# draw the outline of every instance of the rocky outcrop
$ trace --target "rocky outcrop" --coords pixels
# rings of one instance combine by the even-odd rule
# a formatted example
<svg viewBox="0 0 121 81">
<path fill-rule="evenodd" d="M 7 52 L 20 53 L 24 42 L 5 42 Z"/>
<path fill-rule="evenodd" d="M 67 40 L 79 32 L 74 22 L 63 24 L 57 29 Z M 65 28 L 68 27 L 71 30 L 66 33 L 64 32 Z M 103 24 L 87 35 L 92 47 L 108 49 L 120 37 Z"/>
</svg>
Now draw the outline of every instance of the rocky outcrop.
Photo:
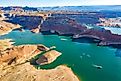
<svg viewBox="0 0 121 81">
<path fill-rule="evenodd" d="M 9 22 L 21 25 L 23 28 L 24 29 L 29 29 L 30 30 L 38 28 L 39 24 L 40 25 L 42 18 L 41 16 L 36 16 L 22 15 L 17 15 L 17 16 L 9 18 L 10 19 L 5 21 Z"/>
<path fill-rule="evenodd" d="M 121 39 L 121 35 L 115 34 L 113 34 L 109 31 L 111 30 L 106 30 L 102 28 L 101 30 L 100 28 L 98 29 L 93 28 L 93 29 L 86 30 L 86 31 L 74 36 L 73 37 L 74 40 L 84 38 L 91 38 L 96 39 L 101 41 L 97 43 L 99 44 L 97 45 L 108 46 L 114 46 L 118 45 L 121 46 L 121 41 L 120 41 Z"/>
<path fill-rule="evenodd" d="M 3 35 L 8 33 L 12 31 L 14 29 L 22 27 L 21 26 L 17 24 L 14 24 L 10 23 L 0 20 L 0 35 Z"/>
<path fill-rule="evenodd" d="M 14 42 L 12 42 L 12 39 L 3 39 L 5 40 L 0 40 L 0 51 L 5 50 L 8 48 L 14 47 L 13 46 Z"/>
<path fill-rule="evenodd" d="M 52 30 L 53 31 L 59 34 L 60 35 L 72 35 L 77 34 L 87 29 L 86 28 L 86 27 L 82 25 L 81 24 L 76 18 L 76 17 L 80 15 L 76 15 L 64 14 L 59 14 L 57 15 L 58 14 L 54 15 L 51 17 L 46 19 L 46 21 L 44 21 L 41 27 L 41 31 L 44 32 L 50 32 L 50 34 Z"/>
<path fill-rule="evenodd" d="M 121 27 L 121 18 L 120 17 L 118 18 L 111 18 L 105 19 L 107 18 L 102 18 L 98 19 L 100 20 L 100 23 L 97 23 L 98 26 L 102 26 L 115 27 Z"/>
<path fill-rule="evenodd" d="M 55 68 L 56 69 L 44 70 L 40 69 L 40 70 L 35 69 L 33 66 L 28 63 L 23 63 L 25 64 L 22 64 L 14 66 L 8 68 L 4 68 L 1 70 L 0 68 L 0 81 L 79 81 L 79 80 L 74 74 L 71 69 L 66 66 L 62 66 L 62 65 Z"/>
<path fill-rule="evenodd" d="M 35 33 L 40 33 L 40 29 L 39 28 L 35 28 L 30 30 L 32 31 L 30 32 Z"/>
<path fill-rule="evenodd" d="M 18 15 L 15 17 L 11 17 L 10 20 L 6 20 L 9 22 L 10 22 L 22 25 L 24 29 L 30 29 L 32 32 L 37 33 L 40 31 L 38 28 L 39 25 L 41 25 L 41 31 L 44 32 L 48 32 L 49 30 L 50 34 L 52 30 L 53 31 L 61 35 L 71 35 L 79 33 L 85 30 L 87 28 L 83 25 L 81 25 L 85 22 L 90 23 L 96 23 L 98 21 L 97 18 L 92 18 L 96 16 L 93 16 L 91 19 L 90 16 L 92 16 L 93 15 L 83 14 L 83 15 L 87 16 L 87 17 L 83 18 L 81 18 L 82 14 L 52 14 L 52 16 L 50 17 L 46 17 L 46 20 L 44 20 L 44 17 L 40 16 L 30 16 L 22 15 Z M 86 18 L 88 17 L 89 17 L 90 18 Z"/>
<path fill-rule="evenodd" d="M 36 60 L 36 63 L 42 65 L 49 64 L 56 60 L 61 54 L 61 53 L 54 50 L 52 50 L 40 56 L 40 58 Z"/>
<path fill-rule="evenodd" d="M 11 48 L 7 48 L 7 49 L 1 52 L 0 63 L 1 66 L 6 66 L 10 65 L 14 63 L 15 64 L 20 64 L 26 62 L 27 60 L 31 60 L 30 59 L 38 54 L 39 54 L 44 50 L 39 49 L 42 47 L 45 48 L 45 51 L 49 49 L 48 48 L 43 46 L 44 45 L 22 45 L 18 46 L 15 46 Z"/>
<path fill-rule="evenodd" d="M 47 52 L 43 55 L 48 59 L 48 63 L 53 62 L 60 54 L 60 53 L 54 50 L 48 51 L 50 49 L 42 45 L 19 45 L 21 46 L 16 46 L 9 48 L 8 48 L 2 52 L 0 53 L 2 54 L 0 58 L 0 81 L 12 81 L 10 80 L 15 81 L 79 81 L 79 80 L 74 74 L 71 69 L 66 66 L 61 65 L 57 67 L 54 69 L 47 70 L 39 69 L 38 70 L 32 65 L 30 65 L 30 59 L 39 54 L 46 51 Z"/>
</svg>

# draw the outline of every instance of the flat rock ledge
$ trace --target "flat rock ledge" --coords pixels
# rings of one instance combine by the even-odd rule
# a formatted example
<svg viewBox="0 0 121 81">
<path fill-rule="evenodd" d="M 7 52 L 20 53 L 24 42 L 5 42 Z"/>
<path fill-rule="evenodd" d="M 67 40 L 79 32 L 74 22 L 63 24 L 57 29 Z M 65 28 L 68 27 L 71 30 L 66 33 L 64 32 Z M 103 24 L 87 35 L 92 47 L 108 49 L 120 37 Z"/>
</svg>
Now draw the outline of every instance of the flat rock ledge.
<svg viewBox="0 0 121 81">
<path fill-rule="evenodd" d="M 40 69 L 40 70 L 35 69 L 33 66 L 28 63 L 24 63 L 26 64 L 23 64 L 11 67 L 1 71 L 0 69 L 0 81 L 79 81 L 79 80 L 74 74 L 71 69 L 66 66 L 61 65 L 55 68 L 56 69 L 44 70 Z"/>
</svg>

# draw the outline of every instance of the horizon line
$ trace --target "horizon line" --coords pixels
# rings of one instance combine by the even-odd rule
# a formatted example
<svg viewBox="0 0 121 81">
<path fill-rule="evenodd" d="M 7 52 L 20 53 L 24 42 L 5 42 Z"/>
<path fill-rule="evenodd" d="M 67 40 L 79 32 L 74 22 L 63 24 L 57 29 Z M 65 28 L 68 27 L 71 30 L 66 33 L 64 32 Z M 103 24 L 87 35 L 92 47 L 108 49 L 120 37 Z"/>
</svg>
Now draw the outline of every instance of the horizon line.
<svg viewBox="0 0 121 81">
<path fill-rule="evenodd" d="M 65 7 L 67 7 L 66 6 L 67 5 L 63 6 L 27 6 L 26 4 L 26 6 L 14 5 L 9 5 L 11 6 L 7 5 L 9 6 L 4 6 L 0 5 L 0 7 Z M 78 5 L 77 6 L 80 6 L 80 7 L 83 6 L 121 6 L 121 5 L 111 5 L 107 4 L 109 5 Z M 76 5 L 68 5 L 70 6 L 67 6 L 68 7 L 72 7 L 71 6 L 76 7 L 76 6 Z"/>
</svg>

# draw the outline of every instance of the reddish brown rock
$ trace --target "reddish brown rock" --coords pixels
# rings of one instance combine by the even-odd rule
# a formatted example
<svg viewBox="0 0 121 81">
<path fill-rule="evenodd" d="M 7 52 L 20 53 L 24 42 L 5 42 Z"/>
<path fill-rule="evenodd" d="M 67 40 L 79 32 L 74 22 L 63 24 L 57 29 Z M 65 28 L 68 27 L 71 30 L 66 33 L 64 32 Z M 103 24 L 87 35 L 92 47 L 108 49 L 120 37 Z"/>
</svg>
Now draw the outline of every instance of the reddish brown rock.
<svg viewBox="0 0 121 81">
<path fill-rule="evenodd" d="M 40 29 L 39 28 L 35 28 L 30 31 L 33 33 L 39 33 L 40 31 Z"/>
<path fill-rule="evenodd" d="M 22 27 L 21 26 L 17 24 L 14 24 L 10 23 L 0 20 L 0 35 L 3 35 L 8 33 L 12 31 L 14 29 Z"/>
<path fill-rule="evenodd" d="M 38 54 L 39 54 L 43 51 L 39 49 L 38 50 L 38 46 L 44 46 L 42 45 L 21 45 L 19 46 L 15 46 L 11 48 L 4 50 L 6 51 L 1 52 L 2 57 L 1 55 L 0 60 L 0 64 L 6 66 L 4 65 L 9 65 L 15 62 L 17 63 L 15 64 L 19 64 L 28 61 L 26 60 L 30 60 L 30 59 Z M 49 48 L 45 47 L 46 50 L 49 50 L 47 49 Z"/>
<path fill-rule="evenodd" d="M 54 50 L 52 50 L 48 52 L 40 56 L 40 57 L 37 61 L 36 59 L 36 63 L 42 65 L 49 64 L 56 60 L 61 54 L 61 53 Z"/>
<path fill-rule="evenodd" d="M 16 65 L 18 66 L 13 66 L 8 68 L 4 68 L 4 70 L 1 70 L 0 68 L 0 81 L 79 81 L 79 80 L 74 74 L 71 69 L 66 66 L 61 65 L 61 66 L 56 67 L 55 69 L 43 70 L 42 69 L 38 70 L 33 67 L 33 66 L 28 63 L 24 63 L 26 64 Z"/>
<path fill-rule="evenodd" d="M 62 66 L 59 66 L 54 69 L 46 70 L 41 70 L 43 69 L 37 70 L 32 64 L 31 66 L 28 60 L 35 56 L 36 55 L 41 53 L 43 49 L 47 51 L 47 53 L 45 53 L 45 57 L 49 58 L 50 61 L 48 62 L 52 62 L 53 59 L 55 59 L 55 54 L 57 57 L 60 53 L 56 51 L 53 50 L 48 52 L 48 51 L 46 50 L 50 50 L 48 48 L 42 45 L 21 45 L 19 46 L 15 46 L 11 48 L 6 49 L 4 52 L 1 53 L 3 54 L 0 58 L 0 81 L 79 81 L 79 80 L 74 74 L 71 69 L 66 66 L 60 65 Z"/>
</svg>

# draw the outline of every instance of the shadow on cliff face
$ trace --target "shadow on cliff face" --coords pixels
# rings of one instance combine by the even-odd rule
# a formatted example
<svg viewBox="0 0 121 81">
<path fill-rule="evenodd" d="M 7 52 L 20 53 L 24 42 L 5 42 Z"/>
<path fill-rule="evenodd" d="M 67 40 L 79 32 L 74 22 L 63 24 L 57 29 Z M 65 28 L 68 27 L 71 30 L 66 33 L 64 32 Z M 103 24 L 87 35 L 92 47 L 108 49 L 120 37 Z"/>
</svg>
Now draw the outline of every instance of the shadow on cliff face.
<svg viewBox="0 0 121 81">
<path fill-rule="evenodd" d="M 114 44 L 112 45 L 112 44 L 108 46 L 110 47 L 120 49 L 121 49 L 121 44 Z"/>
<path fill-rule="evenodd" d="M 104 45 L 99 45 L 100 42 L 101 44 L 101 40 L 99 40 L 94 38 L 82 37 L 84 38 L 72 39 L 73 42 L 86 43 L 94 43 L 95 45 L 95 43 L 99 46 L 107 46 L 112 48 L 121 49 L 121 44 L 116 44 Z"/>
<path fill-rule="evenodd" d="M 97 44 L 101 42 L 102 41 L 94 38 L 82 37 L 84 38 L 72 39 L 73 42 L 86 43 L 96 43 Z"/>
<path fill-rule="evenodd" d="M 10 17 L 9 20 L 4 20 L 7 22 L 13 23 L 14 24 L 18 24 L 22 26 L 24 30 L 25 29 L 30 29 L 37 28 L 40 23 L 42 19 L 42 17 L 38 16 L 16 16 L 14 17 Z"/>
<path fill-rule="evenodd" d="M 30 64 L 36 66 L 34 65 L 38 65 L 36 62 L 37 59 L 32 58 L 30 61 Z"/>
<path fill-rule="evenodd" d="M 44 35 L 53 35 L 66 36 L 73 36 L 73 34 L 61 34 L 55 31 L 53 32 L 52 33 L 53 29 L 52 31 L 50 30 L 48 31 L 42 31 L 40 32 Z"/>
<path fill-rule="evenodd" d="M 59 34 L 55 31 L 51 32 L 52 31 L 42 31 L 40 32 L 44 35 L 56 35 Z"/>
</svg>

